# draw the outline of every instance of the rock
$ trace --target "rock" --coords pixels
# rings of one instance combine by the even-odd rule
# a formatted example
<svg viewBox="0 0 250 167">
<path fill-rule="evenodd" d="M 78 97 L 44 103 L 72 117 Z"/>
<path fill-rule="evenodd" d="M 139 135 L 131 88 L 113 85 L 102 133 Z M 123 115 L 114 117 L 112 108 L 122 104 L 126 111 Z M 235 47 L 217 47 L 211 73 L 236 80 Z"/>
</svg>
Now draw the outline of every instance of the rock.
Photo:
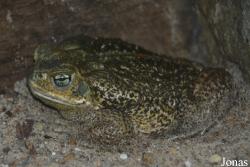
<svg viewBox="0 0 250 167">
<path fill-rule="evenodd" d="M 186 167 L 192 167 L 192 163 L 188 160 L 184 162 L 185 166 Z"/>
<path fill-rule="evenodd" d="M 49 166 L 47 167 L 60 167 L 60 165 L 56 163 L 52 162 L 54 163 L 49 164 Z"/>
<path fill-rule="evenodd" d="M 71 136 L 68 140 L 68 144 L 71 145 L 77 145 L 77 141 L 75 137 Z"/>
<path fill-rule="evenodd" d="M 74 153 L 70 153 L 66 155 L 63 157 L 63 162 L 70 161 L 75 159 L 75 154 Z"/>
<path fill-rule="evenodd" d="M 154 163 L 155 165 L 155 158 L 153 153 L 149 152 L 145 152 L 144 154 L 143 152 L 142 159 L 142 165 L 146 167 L 153 166 Z"/>
<path fill-rule="evenodd" d="M 40 132 L 43 131 L 44 127 L 44 125 L 42 123 L 38 122 L 34 124 L 34 131 Z"/>
<path fill-rule="evenodd" d="M 213 154 L 209 159 L 209 162 L 213 164 L 216 164 L 221 162 L 222 158 L 221 156 L 217 154 Z"/>
<path fill-rule="evenodd" d="M 122 153 L 121 155 L 120 153 L 120 159 L 125 160 L 129 159 L 128 158 L 128 155 L 126 153 Z"/>
</svg>

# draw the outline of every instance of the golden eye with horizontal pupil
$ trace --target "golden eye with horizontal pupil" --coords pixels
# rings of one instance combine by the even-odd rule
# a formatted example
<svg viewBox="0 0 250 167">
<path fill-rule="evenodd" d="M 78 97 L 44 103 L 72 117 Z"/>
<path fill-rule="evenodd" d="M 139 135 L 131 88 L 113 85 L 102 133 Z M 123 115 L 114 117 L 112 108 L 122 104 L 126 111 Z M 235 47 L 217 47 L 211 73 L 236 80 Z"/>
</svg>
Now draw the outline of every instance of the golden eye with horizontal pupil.
<svg viewBox="0 0 250 167">
<path fill-rule="evenodd" d="M 72 80 L 71 75 L 64 74 L 60 74 L 53 77 L 54 84 L 58 87 L 62 88 L 67 86 L 71 84 L 71 78 Z"/>
</svg>

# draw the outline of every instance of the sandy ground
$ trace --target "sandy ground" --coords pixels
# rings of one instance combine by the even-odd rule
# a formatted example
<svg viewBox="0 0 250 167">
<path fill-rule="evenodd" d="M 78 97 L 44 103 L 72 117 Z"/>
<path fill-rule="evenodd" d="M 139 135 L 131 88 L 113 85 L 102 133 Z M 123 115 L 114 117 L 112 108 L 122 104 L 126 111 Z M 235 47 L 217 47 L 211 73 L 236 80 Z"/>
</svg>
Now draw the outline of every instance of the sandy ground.
<svg viewBox="0 0 250 167">
<path fill-rule="evenodd" d="M 112 166 L 126 166 L 130 167 L 134 166 L 157 167 L 173 166 L 178 167 L 199 167 L 220 166 L 224 157 L 231 160 L 248 160 L 248 165 L 250 162 L 250 112 L 249 93 L 248 88 L 242 88 L 240 93 L 239 104 L 235 105 L 222 120 L 205 134 L 196 136 L 191 138 L 172 140 L 155 138 L 157 139 L 145 138 L 133 143 L 132 141 L 130 146 L 114 150 L 106 150 L 99 147 L 84 140 L 84 136 L 78 137 L 76 128 L 71 123 L 61 118 L 57 112 L 45 106 L 31 96 L 26 86 L 25 79 L 16 83 L 15 88 L 15 93 L 11 95 L 8 94 L 0 95 L 0 167 L 36 167 L 40 166 L 47 167 L 80 167 L 89 166 L 93 167 Z"/>
</svg>

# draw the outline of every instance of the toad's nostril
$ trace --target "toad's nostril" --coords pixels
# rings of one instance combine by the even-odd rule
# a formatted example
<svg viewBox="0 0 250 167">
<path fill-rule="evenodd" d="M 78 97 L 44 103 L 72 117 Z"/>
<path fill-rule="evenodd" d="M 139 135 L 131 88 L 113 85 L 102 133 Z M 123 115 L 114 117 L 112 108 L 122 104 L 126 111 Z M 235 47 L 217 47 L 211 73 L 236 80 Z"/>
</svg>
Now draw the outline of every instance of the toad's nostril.
<svg viewBox="0 0 250 167">
<path fill-rule="evenodd" d="M 35 80 L 37 79 L 36 73 L 32 73 L 30 77 L 30 79 Z"/>
<path fill-rule="evenodd" d="M 35 81 L 43 78 L 43 77 L 42 73 L 36 72 L 35 72 L 31 74 L 30 78 Z"/>
<path fill-rule="evenodd" d="M 39 79 L 43 79 L 43 74 L 41 73 L 37 73 L 37 78 Z"/>
</svg>

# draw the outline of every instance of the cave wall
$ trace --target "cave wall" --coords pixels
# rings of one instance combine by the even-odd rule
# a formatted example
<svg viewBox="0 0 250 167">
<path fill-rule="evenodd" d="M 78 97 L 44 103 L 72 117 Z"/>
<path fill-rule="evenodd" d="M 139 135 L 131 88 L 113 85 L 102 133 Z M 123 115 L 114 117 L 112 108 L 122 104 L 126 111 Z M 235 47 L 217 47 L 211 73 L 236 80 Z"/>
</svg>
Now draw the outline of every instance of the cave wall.
<svg viewBox="0 0 250 167">
<path fill-rule="evenodd" d="M 192 19 L 194 13 L 191 8 L 192 4 L 188 1 L 177 0 L 161 0 L 157 1 L 141 0 L 125 0 L 121 1 L 113 0 L 107 0 L 103 1 L 95 0 L 9 0 L 0 2 L 0 76 L 2 79 L 0 87 L 0 93 L 10 89 L 15 81 L 28 75 L 31 70 L 33 63 L 33 51 L 38 44 L 49 41 L 57 42 L 67 37 L 83 33 L 92 36 L 113 37 L 122 39 L 142 46 L 155 52 L 167 54 L 174 53 L 184 57 L 189 47 L 189 42 L 192 35 L 193 28 Z"/>
<path fill-rule="evenodd" d="M 250 79 L 250 1 L 248 0 L 209 0 L 199 0 L 196 4 L 197 13 L 199 20 L 203 27 L 203 41 L 206 46 L 207 52 L 210 56 L 210 61 L 214 64 L 219 64 L 223 66 L 226 60 L 238 65 L 238 66 L 243 72 L 244 77 L 249 83 Z"/>
<path fill-rule="evenodd" d="M 245 76 L 249 76 L 250 67 L 249 46 L 249 2 L 245 1 L 223 0 L 219 1 L 213 0 L 203 0 L 199 1 L 191 0 L 160 0 L 156 1 L 144 0 L 122 0 L 124 1 L 110 0 L 102 1 L 96 0 L 6 0 L 0 2 L 0 74 L 1 80 L 0 89 L 0 93 L 8 92 L 12 87 L 14 82 L 27 76 L 32 69 L 33 63 L 33 52 L 36 46 L 45 42 L 58 42 L 65 38 L 79 34 L 84 34 L 92 36 L 113 37 L 120 38 L 129 42 L 137 44 L 155 52 L 176 57 L 184 57 L 195 60 L 207 65 L 220 65 L 228 58 L 232 61 L 240 65 L 246 74 Z"/>
</svg>

